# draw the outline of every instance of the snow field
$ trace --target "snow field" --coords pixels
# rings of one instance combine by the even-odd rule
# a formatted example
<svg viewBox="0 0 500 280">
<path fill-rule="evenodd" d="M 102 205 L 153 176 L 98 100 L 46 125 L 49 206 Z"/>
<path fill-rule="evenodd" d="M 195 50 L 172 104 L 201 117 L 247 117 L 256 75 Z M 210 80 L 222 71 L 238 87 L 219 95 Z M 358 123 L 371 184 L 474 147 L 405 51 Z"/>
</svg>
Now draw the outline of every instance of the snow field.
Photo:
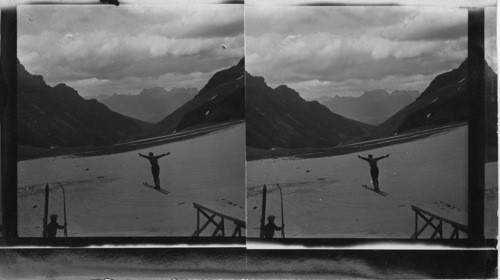
<svg viewBox="0 0 500 280">
<path fill-rule="evenodd" d="M 411 209 L 411 205 L 424 206 L 429 205 L 458 213 L 466 224 L 468 211 L 467 186 L 468 161 L 467 156 L 467 126 L 460 127 L 422 139 L 352 154 L 320 158 L 304 159 L 296 157 L 260 160 L 247 162 L 247 206 L 248 236 L 257 237 L 259 233 L 262 197 L 262 185 L 268 185 L 266 216 L 275 215 L 277 226 L 281 225 L 281 215 L 279 191 L 271 185 L 279 183 L 283 190 L 285 219 L 285 229 L 287 237 L 360 238 L 410 238 L 414 231 L 414 213 Z M 369 164 L 357 158 L 358 154 L 365 156 L 372 153 L 375 157 L 390 154 L 390 158 L 379 160 L 378 165 L 380 170 L 379 181 L 381 190 L 390 195 L 385 197 L 361 187 L 362 183 L 372 187 Z M 487 237 L 496 237 L 496 206 L 491 204 L 497 201 L 493 199 L 488 202 L 486 215 Z M 492 189 L 498 190 L 498 184 L 492 170 L 497 164 L 487 165 L 488 176 L 495 179 L 489 181 Z M 444 225 L 444 234 L 447 238 L 452 231 Z M 424 231 L 423 238 L 427 236 Z"/>
<path fill-rule="evenodd" d="M 196 210 L 193 206 L 193 201 L 200 204 L 207 203 L 220 206 L 217 210 L 228 215 L 243 219 L 245 214 L 245 161 L 245 127 L 243 123 L 199 137 L 119 154 L 89 157 L 64 157 L 44 158 L 18 162 L 18 213 L 19 233 L 21 237 L 41 237 L 43 213 L 45 183 L 61 182 L 65 186 L 68 221 L 68 236 L 189 236 L 196 230 Z M 137 155 L 150 153 L 159 154 L 172 152 L 159 160 L 161 187 L 171 192 L 167 195 L 142 186 L 143 181 L 153 182 L 149 161 Z M 60 216 L 58 223 L 63 223 L 62 194 L 57 184 L 51 184 L 49 214 L 55 213 Z M 226 232 L 233 232 L 232 223 L 226 223 Z M 209 225 L 203 234 L 212 233 L 213 227 Z M 63 235 L 61 230 L 57 236 Z"/>
</svg>

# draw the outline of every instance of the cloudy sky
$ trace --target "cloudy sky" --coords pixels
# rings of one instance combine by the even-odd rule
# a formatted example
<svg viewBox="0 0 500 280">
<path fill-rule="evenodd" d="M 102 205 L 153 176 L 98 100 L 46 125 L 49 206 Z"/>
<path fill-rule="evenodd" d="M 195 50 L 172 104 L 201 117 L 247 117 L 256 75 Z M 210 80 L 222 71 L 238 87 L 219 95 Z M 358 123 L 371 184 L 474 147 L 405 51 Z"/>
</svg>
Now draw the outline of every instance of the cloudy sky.
<svg viewBox="0 0 500 280">
<path fill-rule="evenodd" d="M 41 75 L 49 85 L 65 83 L 77 89 L 82 96 L 93 96 L 99 94 L 135 94 L 144 89 L 158 86 L 169 89 L 176 87 L 196 87 L 200 90 L 216 71 L 235 65 L 244 55 L 244 26 L 242 5 L 199 4 L 178 6 L 166 5 L 120 5 L 119 7 L 106 5 L 92 6 L 18 6 L 18 57 L 29 72 Z M 227 45 L 227 50 L 220 48 L 221 44 Z"/>
<path fill-rule="evenodd" d="M 368 90 L 380 89 L 393 90 L 415 90 L 423 91 L 437 74 L 457 68 L 467 56 L 467 10 L 458 8 L 382 7 L 309 7 L 247 6 L 245 10 L 246 24 L 246 59 L 247 70 L 253 75 L 263 76 L 268 84 L 274 87 L 283 83 L 295 89 L 305 98 L 316 98 L 322 96 L 346 95 L 357 96 Z"/>
</svg>

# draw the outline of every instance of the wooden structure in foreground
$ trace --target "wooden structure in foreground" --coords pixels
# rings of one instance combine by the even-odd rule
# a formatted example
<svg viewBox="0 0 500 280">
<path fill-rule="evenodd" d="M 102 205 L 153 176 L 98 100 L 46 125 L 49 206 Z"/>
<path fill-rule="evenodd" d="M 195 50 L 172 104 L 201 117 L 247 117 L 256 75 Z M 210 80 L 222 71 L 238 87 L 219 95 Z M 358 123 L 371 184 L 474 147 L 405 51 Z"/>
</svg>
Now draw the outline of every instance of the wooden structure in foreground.
<svg viewBox="0 0 500 280">
<path fill-rule="evenodd" d="M 246 230 L 246 222 L 236 218 L 225 215 L 209 208 L 196 203 L 192 203 L 197 210 L 197 227 L 196 231 L 191 236 L 199 236 L 206 228 L 210 223 L 216 226 L 214 231 L 211 236 L 215 237 L 220 231 L 223 238 L 226 234 L 225 229 L 225 220 L 235 223 L 235 228 L 231 236 L 232 237 L 242 237 L 242 228 Z M 200 213 L 208 219 L 200 228 Z M 216 222 L 217 217 L 220 221 Z"/>
<path fill-rule="evenodd" d="M 430 238 L 430 239 L 434 239 L 439 234 L 438 238 L 443 239 L 443 223 L 449 224 L 453 229 L 451 235 L 448 239 L 460 239 L 460 231 L 468 235 L 468 227 L 465 225 L 455 221 L 451 219 L 452 217 L 441 215 L 434 214 L 418 206 L 412 205 L 412 209 L 415 213 L 415 231 L 411 238 L 416 239 L 421 235 L 428 226 L 431 226 L 434 230 Z M 419 217 L 422 218 L 425 222 L 420 229 L 418 223 Z"/>
</svg>

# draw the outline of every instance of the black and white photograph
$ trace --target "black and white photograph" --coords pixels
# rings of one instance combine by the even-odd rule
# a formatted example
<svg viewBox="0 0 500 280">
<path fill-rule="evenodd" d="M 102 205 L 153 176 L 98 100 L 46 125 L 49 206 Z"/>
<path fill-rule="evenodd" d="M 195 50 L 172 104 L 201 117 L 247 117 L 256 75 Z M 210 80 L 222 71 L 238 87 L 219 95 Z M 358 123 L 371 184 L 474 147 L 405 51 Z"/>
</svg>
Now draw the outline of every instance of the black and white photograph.
<svg viewBox="0 0 500 280">
<path fill-rule="evenodd" d="M 18 7 L 18 91 L 17 102 L 18 142 L 18 233 L 20 237 L 139 237 L 245 236 L 244 38 L 243 5 L 169 3 L 163 5 L 27 5 Z M 223 215 L 227 222 L 219 224 Z"/>
<path fill-rule="evenodd" d="M 248 237 L 269 239 L 296 238 L 330 238 L 461 239 L 468 237 L 468 145 L 469 95 L 482 93 L 469 92 L 467 87 L 468 63 L 468 10 L 456 7 L 425 7 L 413 6 L 363 7 L 250 5 L 245 8 L 246 78 L 247 205 Z M 495 154 L 486 165 L 485 234 L 487 238 L 497 238 L 497 159 Z M 489 87 L 490 104 L 496 107 L 496 91 L 497 67 L 494 41 L 495 23 L 489 23 L 487 55 L 486 80 L 495 87 Z M 496 132 L 493 128 L 489 137 L 496 140 Z M 492 115 L 491 123 L 496 125 L 496 115 Z"/>
<path fill-rule="evenodd" d="M 372 1 L 236 0 L 82 0 L 12 1 L 0 2 L 0 180 L 0 279 L 458 279 L 498 279 L 498 117 L 497 0 L 455 0 L 439 2 L 427 0 Z"/>
</svg>

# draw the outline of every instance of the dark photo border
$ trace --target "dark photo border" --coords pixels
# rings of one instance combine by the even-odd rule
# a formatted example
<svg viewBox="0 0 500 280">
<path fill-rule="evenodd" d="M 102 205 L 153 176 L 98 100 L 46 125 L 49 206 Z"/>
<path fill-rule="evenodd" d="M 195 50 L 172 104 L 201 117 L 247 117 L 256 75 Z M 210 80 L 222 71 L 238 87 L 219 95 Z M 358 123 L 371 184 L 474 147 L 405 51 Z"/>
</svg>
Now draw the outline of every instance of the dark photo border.
<svg viewBox="0 0 500 280">
<path fill-rule="evenodd" d="M 281 240 L 277 239 L 269 243 L 256 238 L 165 237 L 80 237 L 58 238 L 52 241 L 42 238 L 22 238 L 17 235 L 17 124 L 16 116 L 17 70 L 17 7 L 2 8 L 1 15 L 1 67 L 7 89 L 1 89 L 1 108 L 2 112 L 1 131 L 1 157 L 2 241 L 5 246 L 49 246 L 78 247 L 94 245 L 118 245 L 122 246 L 133 245 L 161 245 L 165 246 L 182 244 L 191 245 L 227 245 L 244 246 L 247 240 L 252 242 L 287 245 L 300 245 L 308 247 L 321 246 L 343 246 L 366 245 L 378 243 L 390 243 L 398 245 L 442 245 L 456 247 L 476 248 L 480 247 L 493 249 L 497 244 L 497 239 L 484 239 L 484 204 L 485 120 L 484 37 L 484 8 L 469 8 L 468 17 L 468 56 L 469 60 L 468 87 L 469 91 L 481 92 L 484 94 L 470 94 L 469 149 L 469 164 L 468 217 L 469 233 L 467 239 L 451 240 L 378 239 L 326 238 L 311 239 L 297 238 Z M 350 6 L 322 3 L 309 4 L 315 6 Z M 227 4 L 243 4 L 243 1 L 228 1 Z M 30 4 L 60 4 L 52 3 L 36 2 Z M 371 6 L 383 6 L 375 4 Z M 103 3 L 117 5 L 113 3 Z"/>
<path fill-rule="evenodd" d="M 219 248 L 215 249 L 209 248 L 187 249 L 155 248 L 101 249 L 75 248 L 70 250 L 66 249 L 22 249 L 0 250 L 0 267 L 5 278 L 27 278 L 35 276 L 47 276 L 51 278 L 64 279 L 72 277 L 79 279 L 142 279 L 151 277 L 157 279 L 215 278 L 226 279 L 292 279 L 296 278 L 331 279 L 446 279 L 491 279 L 497 277 L 496 265 L 499 257 L 492 251 L 476 250 L 459 251 L 453 250 L 416 250 L 412 251 L 388 250 L 254 250 Z"/>
</svg>

